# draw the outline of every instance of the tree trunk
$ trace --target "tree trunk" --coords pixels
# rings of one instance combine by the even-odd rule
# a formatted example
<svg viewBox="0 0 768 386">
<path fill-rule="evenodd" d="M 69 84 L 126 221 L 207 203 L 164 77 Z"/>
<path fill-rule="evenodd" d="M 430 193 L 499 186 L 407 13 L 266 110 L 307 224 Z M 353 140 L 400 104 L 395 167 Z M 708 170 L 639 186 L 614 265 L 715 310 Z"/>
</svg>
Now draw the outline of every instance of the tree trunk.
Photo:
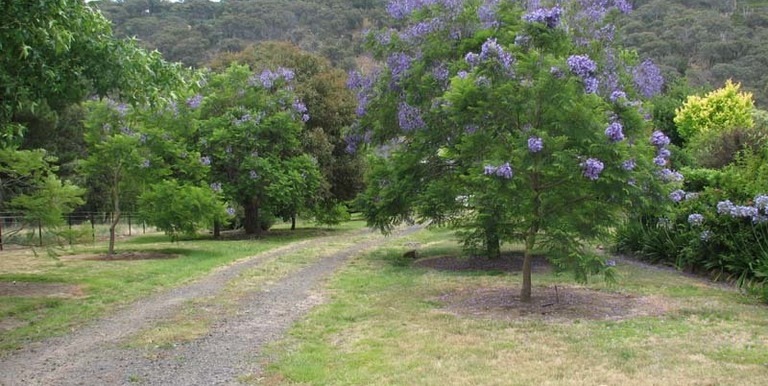
<svg viewBox="0 0 768 386">
<path fill-rule="evenodd" d="M 296 228 L 296 214 L 292 214 L 291 219 L 291 229 L 293 232 Z"/>
<path fill-rule="evenodd" d="M 249 199 L 244 205 L 244 214 L 245 216 L 243 224 L 246 234 L 253 235 L 259 235 L 261 231 L 260 221 L 259 216 L 259 209 L 258 204 L 256 199 Z"/>
<path fill-rule="evenodd" d="M 529 233 L 526 238 L 525 245 L 524 260 L 522 270 L 523 282 L 521 292 L 521 302 L 530 302 L 532 297 L 532 280 L 531 276 L 532 268 L 532 259 L 533 257 L 532 253 L 535 243 L 536 233 Z"/>
<path fill-rule="evenodd" d="M 489 259 L 498 259 L 501 257 L 500 248 L 500 241 L 498 233 L 495 228 L 491 230 L 486 230 L 486 252 Z"/>
<path fill-rule="evenodd" d="M 221 238 L 221 224 L 220 220 L 216 219 L 214 222 L 213 235 L 214 239 L 218 239 L 217 240 Z"/>
<path fill-rule="evenodd" d="M 116 227 L 119 222 L 121 214 L 119 202 L 119 193 L 116 186 L 112 190 L 113 205 L 114 203 L 113 212 L 113 218 L 109 230 L 109 240 L 108 255 L 111 256 L 115 254 L 114 248 L 116 236 Z"/>
</svg>

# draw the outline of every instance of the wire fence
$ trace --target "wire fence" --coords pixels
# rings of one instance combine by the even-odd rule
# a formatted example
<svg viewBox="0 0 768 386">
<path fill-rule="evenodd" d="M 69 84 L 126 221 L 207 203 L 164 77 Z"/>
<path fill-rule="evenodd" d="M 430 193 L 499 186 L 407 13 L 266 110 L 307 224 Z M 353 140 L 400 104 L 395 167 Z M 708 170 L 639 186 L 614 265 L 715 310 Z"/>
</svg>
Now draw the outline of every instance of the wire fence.
<svg viewBox="0 0 768 386">
<path fill-rule="evenodd" d="M 0 212 L 0 251 L 14 247 L 38 247 L 58 245 L 90 243 L 109 237 L 109 230 L 114 218 L 114 214 L 109 212 L 81 212 L 68 215 L 63 219 L 62 225 L 54 227 L 46 226 L 41 222 L 36 220 L 30 220 L 21 213 Z M 138 217 L 135 213 L 123 212 L 115 229 L 116 236 L 121 237 L 146 233 L 149 229 Z"/>
</svg>

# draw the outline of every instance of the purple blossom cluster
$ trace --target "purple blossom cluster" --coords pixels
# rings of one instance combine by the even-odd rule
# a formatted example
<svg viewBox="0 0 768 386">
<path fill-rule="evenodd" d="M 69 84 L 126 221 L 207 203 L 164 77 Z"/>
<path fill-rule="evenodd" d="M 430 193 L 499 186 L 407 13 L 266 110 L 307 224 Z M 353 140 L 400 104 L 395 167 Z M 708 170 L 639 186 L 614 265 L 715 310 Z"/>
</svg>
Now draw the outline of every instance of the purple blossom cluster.
<svg viewBox="0 0 768 386">
<path fill-rule="evenodd" d="M 465 56 L 465 60 L 472 66 L 478 65 L 481 61 L 497 60 L 505 70 L 510 71 L 511 67 L 514 62 L 514 59 L 511 54 L 503 49 L 497 42 L 496 38 L 490 38 L 482 44 L 480 55 L 473 53 L 469 53 Z"/>
<path fill-rule="evenodd" d="M 623 127 L 621 123 L 617 121 L 610 124 L 605 130 L 605 134 L 611 142 L 615 142 L 614 143 L 622 141 L 624 138 Z"/>
<path fill-rule="evenodd" d="M 295 74 L 293 70 L 281 67 L 280 67 L 275 71 L 268 69 L 264 70 L 261 74 L 252 76 L 248 82 L 250 86 L 257 86 L 259 85 L 267 89 L 272 89 L 277 81 L 281 78 L 287 82 L 291 81 L 295 78 Z"/>
<path fill-rule="evenodd" d="M 249 174 L 249 178 L 253 180 L 255 180 L 259 178 L 259 176 L 257 172 L 253 170 L 250 170 Z"/>
<path fill-rule="evenodd" d="M 566 61 L 567 64 L 572 73 L 581 78 L 584 84 L 586 93 L 597 93 L 599 82 L 595 75 L 597 70 L 597 64 L 586 55 L 571 55 Z"/>
<path fill-rule="evenodd" d="M 211 160 L 210 157 L 206 156 L 204 156 L 200 158 L 201 165 L 202 164 L 206 166 L 208 166 L 211 164 Z"/>
<path fill-rule="evenodd" d="M 421 111 L 418 107 L 412 106 L 404 102 L 399 104 L 398 111 L 398 119 L 399 125 L 403 131 L 411 131 L 416 129 L 420 129 L 426 126 L 426 125 L 421 115 Z"/>
<path fill-rule="evenodd" d="M 466 125 L 464 129 L 466 134 L 474 134 L 479 129 L 477 125 L 471 124 L 470 125 Z"/>
<path fill-rule="evenodd" d="M 477 11 L 478 17 L 484 28 L 491 28 L 498 27 L 500 24 L 497 18 L 496 10 L 499 2 L 499 0 L 486 0 L 483 5 L 480 6 Z"/>
<path fill-rule="evenodd" d="M 757 195 L 754 200 L 754 206 L 749 206 L 735 205 L 729 200 L 720 201 L 717 205 L 717 213 L 723 215 L 728 215 L 733 218 L 750 218 L 753 223 L 762 223 L 768 221 L 768 196 L 764 195 Z"/>
<path fill-rule="evenodd" d="M 151 164 L 150 160 L 146 159 L 144 159 L 140 166 L 142 168 L 148 168 L 152 165 Z"/>
<path fill-rule="evenodd" d="M 222 191 L 222 187 L 221 183 L 217 182 L 214 182 L 209 185 L 214 192 L 219 193 Z"/>
<path fill-rule="evenodd" d="M 417 23 L 407 28 L 399 34 L 401 40 L 408 42 L 418 41 L 427 35 L 440 30 L 444 28 L 444 24 L 439 18 L 435 18 Z"/>
<path fill-rule="evenodd" d="M 437 65 L 432 69 L 432 74 L 434 78 L 441 82 L 442 82 L 446 81 L 449 77 L 450 75 L 449 70 L 446 64 L 445 63 L 441 63 Z"/>
<path fill-rule="evenodd" d="M 661 180 L 665 182 L 681 182 L 684 180 L 684 176 L 680 173 L 676 171 L 671 170 L 667 168 L 665 168 L 658 171 L 658 175 Z"/>
<path fill-rule="evenodd" d="M 636 167 L 636 162 L 634 159 L 630 159 L 622 162 L 622 167 L 624 170 L 631 171 Z"/>
<path fill-rule="evenodd" d="M 559 25 L 562 14 L 562 9 L 557 6 L 550 8 L 539 8 L 531 12 L 527 13 L 522 16 L 523 20 L 530 23 L 540 23 L 545 25 L 549 28 L 555 28 Z"/>
<path fill-rule="evenodd" d="M 187 99 L 186 103 L 189 108 L 194 109 L 198 108 L 202 102 L 203 101 L 203 97 L 201 94 L 197 94 Z"/>
<path fill-rule="evenodd" d="M 670 144 L 670 140 L 662 131 L 658 130 L 657 130 L 652 133 L 652 135 L 650 139 L 651 144 L 657 147 L 657 148 L 661 148 L 665 147 Z"/>
<path fill-rule="evenodd" d="M 229 216 L 234 216 L 236 213 L 235 209 L 231 207 L 227 207 L 226 211 Z"/>
<path fill-rule="evenodd" d="M 499 166 L 494 166 L 489 164 L 485 165 L 483 175 L 495 176 L 493 175 L 506 179 L 512 179 L 514 174 L 509 162 L 507 162 Z"/>
<path fill-rule="evenodd" d="M 672 201 L 677 203 L 685 199 L 686 195 L 686 192 L 682 190 L 678 189 L 670 193 L 669 196 Z"/>
<path fill-rule="evenodd" d="M 347 85 L 348 88 L 357 91 L 358 106 L 356 108 L 356 113 L 359 117 L 365 115 L 366 109 L 369 102 L 369 95 L 371 95 L 375 80 L 376 75 L 365 77 L 360 72 L 354 71 L 350 71 L 348 76 Z"/>
<path fill-rule="evenodd" d="M 664 79 L 659 68 L 649 59 L 647 59 L 635 67 L 634 66 L 632 73 L 634 82 L 639 93 L 646 98 L 650 98 L 660 93 L 664 85 Z"/>
<path fill-rule="evenodd" d="M 697 227 L 703 225 L 704 220 L 704 216 L 701 214 L 697 213 L 693 213 L 688 216 L 688 223 L 692 226 Z"/>
<path fill-rule="evenodd" d="M 530 152 L 535 153 L 539 152 L 544 149 L 543 148 L 543 139 L 539 137 L 533 136 L 529 138 L 527 142 L 528 148 Z"/>
<path fill-rule="evenodd" d="M 610 94 L 609 99 L 611 102 L 615 102 L 625 100 L 627 99 L 627 96 L 625 92 L 620 90 L 615 90 Z"/>
<path fill-rule="evenodd" d="M 705 230 L 701 232 L 699 236 L 700 240 L 707 242 L 713 235 L 713 233 L 709 230 Z"/>
<path fill-rule="evenodd" d="M 393 81 L 397 82 L 401 79 L 410 68 L 413 61 L 411 57 L 404 53 L 394 53 L 389 55 L 386 61 L 387 66 L 391 73 Z"/>
<path fill-rule="evenodd" d="M 599 160 L 595 158 L 589 158 L 581 164 L 582 168 L 582 172 L 583 176 L 593 181 L 597 180 L 600 174 L 604 168 L 604 164 Z"/>
</svg>

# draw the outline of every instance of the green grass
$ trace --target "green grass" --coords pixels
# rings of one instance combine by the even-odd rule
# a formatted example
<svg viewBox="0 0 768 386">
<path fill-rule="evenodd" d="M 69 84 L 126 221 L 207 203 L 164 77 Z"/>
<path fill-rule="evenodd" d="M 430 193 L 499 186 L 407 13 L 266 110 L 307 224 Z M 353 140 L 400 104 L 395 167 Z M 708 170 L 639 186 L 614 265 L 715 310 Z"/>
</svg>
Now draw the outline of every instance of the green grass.
<svg viewBox="0 0 768 386">
<path fill-rule="evenodd" d="M 588 284 L 587 288 L 642 297 L 669 307 L 661 316 L 636 316 L 618 320 L 577 319 L 568 321 L 550 322 L 535 318 L 500 320 L 463 315 L 448 311 L 441 300 L 441 294 L 464 289 L 506 286 L 519 288 L 520 275 L 459 275 L 409 267 L 401 258 L 405 247 L 383 249 L 355 260 L 329 283 L 331 302 L 319 307 L 290 330 L 288 338 L 272 346 L 267 354 L 271 360 L 261 382 L 268 384 L 352 385 L 472 385 L 691 384 L 754 385 L 768 384 L 768 307 L 733 291 L 716 288 L 674 272 L 654 270 L 622 263 L 617 266 L 623 277 L 618 285 L 610 287 L 599 281 Z M 422 255 L 429 256 L 435 251 L 458 253 L 457 246 L 443 230 L 418 233 L 411 238 L 424 244 Z M 568 277 L 534 273 L 534 285 L 579 286 Z"/>
<path fill-rule="evenodd" d="M 121 305 L 158 291 L 180 285 L 202 276 L 216 268 L 234 261 L 287 244 L 294 241 L 347 232 L 364 227 L 362 221 L 353 221 L 334 229 L 316 228 L 301 228 L 294 231 L 287 230 L 283 223 L 260 239 L 223 241 L 212 240 L 204 237 L 172 243 L 164 235 L 147 235 L 117 241 L 117 252 L 140 251 L 150 251 L 177 254 L 178 258 L 168 259 L 124 261 L 91 261 L 66 258 L 65 254 L 104 253 L 106 249 L 105 243 L 77 246 L 71 249 L 57 250 L 58 259 L 47 258 L 45 253 L 34 254 L 29 250 L 3 252 L 0 256 L 0 282 L 37 282 L 67 284 L 77 286 L 84 296 L 59 298 L 39 297 L 0 297 L 0 354 L 16 349 L 29 342 L 64 333 Z"/>
</svg>

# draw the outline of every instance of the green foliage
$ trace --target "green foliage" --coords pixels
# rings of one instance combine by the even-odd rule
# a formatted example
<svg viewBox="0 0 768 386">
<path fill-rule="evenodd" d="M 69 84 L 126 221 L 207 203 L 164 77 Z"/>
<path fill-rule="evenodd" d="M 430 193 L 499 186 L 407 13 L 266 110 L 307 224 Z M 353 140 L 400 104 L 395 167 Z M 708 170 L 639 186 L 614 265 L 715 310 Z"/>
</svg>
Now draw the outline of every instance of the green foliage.
<svg viewBox="0 0 768 386">
<path fill-rule="evenodd" d="M 716 136 L 720 133 L 739 128 L 750 128 L 755 124 L 752 117 L 754 106 L 751 93 L 740 92 L 740 84 L 735 84 L 728 79 L 723 88 L 711 92 L 702 97 L 694 95 L 689 96 L 684 104 L 676 110 L 674 121 L 677 126 L 679 135 L 685 140 L 690 141 L 701 136 Z"/>
<path fill-rule="evenodd" d="M 86 190 L 73 185 L 69 182 L 63 182 L 54 175 L 47 175 L 31 194 L 22 194 L 16 197 L 10 202 L 10 206 L 23 212 L 26 220 L 47 227 L 57 227 L 64 224 L 64 216 L 70 213 L 78 206 L 84 203 L 82 196 Z"/>
<path fill-rule="evenodd" d="M 598 62 L 590 72 L 618 70 L 613 79 L 630 79 L 621 67 L 608 64 L 633 59 L 631 54 L 618 57 L 600 41 L 586 46 L 573 43 L 584 35 L 572 36 L 563 29 L 522 21 L 522 10 L 512 3 L 501 3 L 495 11 L 499 26 L 484 26 L 477 18 L 479 3 L 471 2 L 460 12 L 443 12 L 441 6 L 425 7 L 408 19 L 409 25 L 438 18 L 451 26 L 412 39 L 391 33 L 389 44 L 373 33 L 369 45 L 376 58 L 387 63 L 371 90 L 363 96 L 370 98 L 356 138 L 371 138 L 380 157 L 372 163 L 367 190 L 363 193 L 364 213 L 370 224 L 387 232 L 397 223 L 412 220 L 456 227 L 470 252 L 498 256 L 502 242 L 524 242 L 527 260 L 539 248 L 559 267 L 574 272 L 578 280 L 586 280 L 592 273 L 609 272 L 602 259 L 587 253 L 587 242 L 605 237 L 625 209 L 662 198 L 655 175 L 661 170 L 651 162 L 655 149 L 648 141 L 652 134 L 635 103 L 628 103 L 636 95 L 630 86 L 619 82 L 612 86 L 626 91 L 626 97 L 611 98 L 613 88 L 586 90 L 586 79 L 569 70 L 572 55 L 587 55 Z M 605 130 L 613 123 L 621 125 L 622 136 L 612 139 Z M 523 299 L 531 287 L 524 271 Z M 462 30 L 461 39 L 450 35 L 451 30 Z M 627 160 L 633 160 L 634 168 L 622 167 Z M 566 10 L 569 14 L 580 11 L 575 6 Z M 600 165 L 597 174 L 590 169 L 595 163 Z M 447 79 L 441 79 L 440 71 L 446 72 Z"/>
<path fill-rule="evenodd" d="M 179 67 L 165 63 L 159 53 L 149 53 L 137 47 L 134 41 L 113 39 L 109 21 L 82 0 L 64 0 L 53 2 L 10 2 L 0 17 L 0 45 L 5 54 L 0 59 L 0 81 L 4 86 L 0 95 L 0 131 L 4 146 L 18 140 L 22 126 L 15 122 L 17 113 L 28 111 L 34 113 L 45 104 L 55 110 L 79 101 L 89 93 L 101 95 L 116 91 L 128 101 L 145 102 L 157 98 L 167 90 L 182 82 Z"/>
<path fill-rule="evenodd" d="M 221 219 L 225 216 L 224 209 L 214 192 L 207 187 L 200 187 L 187 184 L 180 184 L 174 180 L 170 180 L 153 185 L 139 197 L 140 214 L 145 221 L 163 231 L 174 240 L 178 240 L 180 235 L 194 235 L 199 230 L 211 226 L 216 219 Z"/>
<path fill-rule="evenodd" d="M 244 225 L 247 233 L 257 233 L 260 229 L 260 216 L 264 214 L 288 217 L 314 208 L 319 191 L 324 181 L 315 159 L 303 152 L 300 139 L 303 131 L 302 114 L 296 108 L 298 101 L 295 93 L 287 86 L 291 79 L 278 76 L 270 86 L 260 83 L 259 77 L 262 73 L 254 74 L 248 66 L 232 65 L 223 73 L 213 75 L 202 91 L 203 100 L 196 125 L 199 129 L 201 155 L 210 161 L 211 171 L 210 180 L 214 186 L 220 186 L 226 196 L 243 207 L 245 216 Z"/>
</svg>

